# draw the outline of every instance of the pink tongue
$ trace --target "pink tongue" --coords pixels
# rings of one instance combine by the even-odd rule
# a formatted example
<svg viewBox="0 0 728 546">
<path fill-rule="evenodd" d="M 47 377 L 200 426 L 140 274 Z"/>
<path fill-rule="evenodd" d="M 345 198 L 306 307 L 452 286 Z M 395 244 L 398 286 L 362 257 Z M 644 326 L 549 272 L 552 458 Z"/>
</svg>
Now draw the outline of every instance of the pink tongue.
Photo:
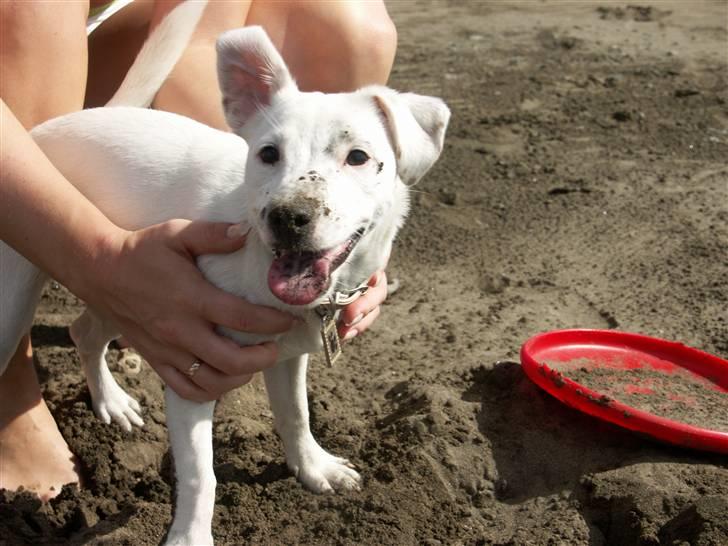
<svg viewBox="0 0 728 546">
<path fill-rule="evenodd" d="M 273 260 L 268 275 L 268 281 L 269 287 L 273 294 L 282 301 L 290 305 L 305 305 L 311 303 L 325 291 L 328 285 L 331 263 L 330 259 L 319 254 L 309 253 L 295 253 L 289 252 Z"/>
</svg>

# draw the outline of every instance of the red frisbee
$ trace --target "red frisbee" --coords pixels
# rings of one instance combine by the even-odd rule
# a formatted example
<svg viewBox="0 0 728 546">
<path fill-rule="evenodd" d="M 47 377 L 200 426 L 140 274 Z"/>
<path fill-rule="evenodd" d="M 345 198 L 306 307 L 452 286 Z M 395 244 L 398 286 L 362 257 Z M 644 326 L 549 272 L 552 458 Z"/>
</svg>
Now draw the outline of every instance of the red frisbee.
<svg viewBox="0 0 728 546">
<path fill-rule="evenodd" d="M 532 337 L 521 347 L 521 361 L 525 372 L 537 385 L 571 407 L 620 426 L 683 447 L 728 453 L 728 361 L 682 344 L 641 335 L 610 330 L 592 330 L 580 329 L 547 332 Z"/>
</svg>

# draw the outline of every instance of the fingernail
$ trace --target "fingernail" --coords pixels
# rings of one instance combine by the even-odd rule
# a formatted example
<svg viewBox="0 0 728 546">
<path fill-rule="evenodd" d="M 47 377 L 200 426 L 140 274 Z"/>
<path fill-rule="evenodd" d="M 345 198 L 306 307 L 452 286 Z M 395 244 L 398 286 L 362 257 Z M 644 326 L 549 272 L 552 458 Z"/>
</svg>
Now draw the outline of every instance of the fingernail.
<svg viewBox="0 0 728 546">
<path fill-rule="evenodd" d="M 378 285 L 380 281 L 382 276 L 382 272 L 378 271 L 373 277 L 370 281 L 369 284 L 370 287 L 374 287 Z"/>
<path fill-rule="evenodd" d="M 347 332 L 342 340 L 346 341 L 350 340 L 357 336 L 359 332 L 355 329 L 352 329 Z"/>
<path fill-rule="evenodd" d="M 350 322 L 344 324 L 348 327 L 349 327 L 353 326 L 357 324 L 363 319 L 364 315 L 360 313 Z"/>
<path fill-rule="evenodd" d="M 245 221 L 240 223 L 231 225 L 227 230 L 227 237 L 231 239 L 235 239 L 247 235 L 251 228 Z"/>
</svg>

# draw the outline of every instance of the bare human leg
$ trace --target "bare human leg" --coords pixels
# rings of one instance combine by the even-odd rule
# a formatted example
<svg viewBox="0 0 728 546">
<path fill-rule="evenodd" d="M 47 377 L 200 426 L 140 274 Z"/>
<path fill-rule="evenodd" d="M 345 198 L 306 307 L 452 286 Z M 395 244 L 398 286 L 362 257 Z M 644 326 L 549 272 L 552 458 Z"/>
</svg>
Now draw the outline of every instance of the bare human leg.
<svg viewBox="0 0 728 546">
<path fill-rule="evenodd" d="M 286 61 L 300 89 L 307 91 L 342 92 L 351 91 L 368 84 L 386 84 L 395 55 L 397 40 L 396 29 L 381 1 L 363 2 L 355 0 L 335 2 L 303 1 L 272 1 L 244 0 L 239 2 L 214 2 L 209 4 L 189 47 L 156 97 L 153 107 L 179 113 L 220 129 L 228 130 L 222 111 L 216 69 L 215 41 L 223 31 L 243 26 L 259 25 L 264 28 Z M 177 0 L 156 3 L 151 23 L 151 29 L 177 4 Z"/>
<path fill-rule="evenodd" d="M 263 26 L 285 60 L 301 91 L 348 92 L 370 84 L 386 84 L 393 64 L 397 42 L 396 30 L 382 1 L 363 2 L 356 0 L 329 2 L 284 0 L 277 2 L 253 0 L 246 24 Z"/>
<path fill-rule="evenodd" d="M 0 80 L 0 96 L 27 129 L 50 118 L 82 108 L 86 77 L 86 40 L 85 25 L 89 3 L 80 2 L 52 4 L 5 0 L 0 5 L 0 65 L 2 69 Z M 57 495 L 64 484 L 79 482 L 79 475 L 75 460 L 43 400 L 33 364 L 29 337 L 25 335 L 0 379 L 0 487 L 12 490 L 23 488 L 34 491 L 45 500 Z"/>
<path fill-rule="evenodd" d="M 15 490 L 22 488 L 37 493 L 44 501 L 58 494 L 64 484 L 79 482 L 78 464 L 60 432 L 42 397 L 33 363 L 30 341 L 26 335 L 21 342 L 7 369 L 0 379 L 0 476 L 0 488 Z"/>
</svg>

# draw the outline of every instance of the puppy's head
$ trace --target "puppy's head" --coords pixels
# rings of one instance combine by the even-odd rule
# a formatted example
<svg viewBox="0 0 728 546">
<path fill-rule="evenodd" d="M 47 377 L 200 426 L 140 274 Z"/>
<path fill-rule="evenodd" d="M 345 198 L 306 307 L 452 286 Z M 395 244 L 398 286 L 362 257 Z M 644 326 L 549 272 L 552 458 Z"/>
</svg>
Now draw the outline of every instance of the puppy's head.
<svg viewBox="0 0 728 546">
<path fill-rule="evenodd" d="M 383 86 L 371 86 L 352 93 L 330 94 L 300 92 L 278 52 L 260 27 L 249 27 L 224 33 L 218 40 L 218 70 L 225 114 L 230 127 L 247 141 L 249 148 L 245 185 L 248 219 L 270 251 L 269 288 L 278 299 L 290 305 L 309 305 L 326 294 L 339 278 L 346 277 L 347 266 L 356 262 L 372 268 L 382 265 L 367 262 L 367 253 L 384 256 L 408 209 L 406 184 L 413 184 L 421 178 L 439 156 L 450 112 L 440 99 L 410 94 L 399 94 Z M 374 271 L 361 271 L 361 281 Z"/>
</svg>

